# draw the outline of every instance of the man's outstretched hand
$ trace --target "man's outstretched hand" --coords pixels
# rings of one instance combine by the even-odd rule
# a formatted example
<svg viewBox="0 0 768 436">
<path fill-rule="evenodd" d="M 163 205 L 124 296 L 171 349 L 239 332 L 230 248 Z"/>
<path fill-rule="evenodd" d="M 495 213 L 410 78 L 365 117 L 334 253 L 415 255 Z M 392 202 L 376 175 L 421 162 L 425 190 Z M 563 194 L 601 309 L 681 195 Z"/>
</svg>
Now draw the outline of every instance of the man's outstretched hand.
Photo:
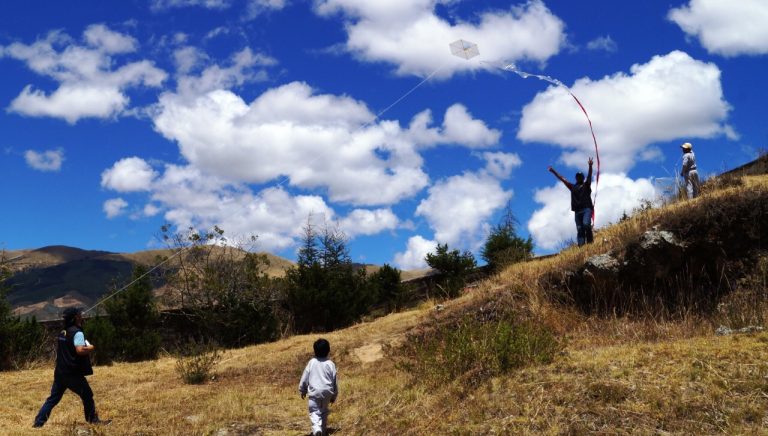
<svg viewBox="0 0 768 436">
<path fill-rule="evenodd" d="M 591 166 L 593 165 L 593 159 L 591 156 L 588 160 L 588 165 Z"/>
</svg>

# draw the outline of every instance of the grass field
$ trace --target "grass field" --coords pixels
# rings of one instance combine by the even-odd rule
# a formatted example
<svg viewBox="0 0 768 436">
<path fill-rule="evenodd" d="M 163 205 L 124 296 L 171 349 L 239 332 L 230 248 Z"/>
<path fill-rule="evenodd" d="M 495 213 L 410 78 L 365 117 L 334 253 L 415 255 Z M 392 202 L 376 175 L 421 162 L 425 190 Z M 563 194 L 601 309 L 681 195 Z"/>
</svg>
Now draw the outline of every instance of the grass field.
<svg viewBox="0 0 768 436">
<path fill-rule="evenodd" d="M 598 233 L 595 244 L 582 249 L 570 248 L 556 257 L 513 266 L 458 299 L 446 302 L 427 301 L 414 309 L 362 323 L 323 336 L 331 341 L 331 356 L 339 368 L 339 400 L 331 408 L 330 426 L 336 434 L 725 434 L 768 434 L 768 332 L 717 336 L 713 333 L 720 319 L 707 314 L 685 313 L 670 318 L 650 314 L 646 317 L 588 316 L 573 309 L 549 302 L 537 279 L 548 271 L 570 267 L 593 255 L 617 248 L 646 229 L 658 214 L 684 214 L 691 204 L 681 203 L 648 212 Z M 202 385 L 184 385 L 175 370 L 175 359 L 169 356 L 150 362 L 97 367 L 90 380 L 101 417 L 114 420 L 108 427 L 92 427 L 84 424 L 79 398 L 68 392 L 43 430 L 32 430 L 32 419 L 47 395 L 52 379 L 51 365 L 21 371 L 0 373 L 0 434 L 231 434 L 306 435 L 310 431 L 305 402 L 297 394 L 298 381 L 317 335 L 289 337 L 277 342 L 224 352 L 213 379 Z M 551 364 L 527 366 L 474 384 L 458 379 L 435 386 L 426 385 L 399 368 L 399 347 L 409 334 L 452 314 L 470 313 L 498 301 L 516 301 L 554 331 L 563 347 Z M 766 177 L 753 177 L 738 186 L 707 193 L 702 201 L 732 201 L 747 189 L 768 190 Z M 765 294 L 765 275 L 756 290 Z"/>
</svg>

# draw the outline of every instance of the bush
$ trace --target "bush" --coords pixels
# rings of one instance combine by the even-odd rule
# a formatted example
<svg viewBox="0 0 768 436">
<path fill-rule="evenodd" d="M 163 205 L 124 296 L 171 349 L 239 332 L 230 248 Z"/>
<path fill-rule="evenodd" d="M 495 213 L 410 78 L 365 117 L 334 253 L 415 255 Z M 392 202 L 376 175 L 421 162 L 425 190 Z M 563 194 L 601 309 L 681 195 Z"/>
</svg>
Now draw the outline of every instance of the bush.
<svg viewBox="0 0 768 436">
<path fill-rule="evenodd" d="M 176 371 L 184 382 L 188 384 L 201 384 L 213 377 L 214 373 L 214 369 L 221 357 L 220 352 L 216 346 L 210 343 L 194 342 L 190 342 L 180 352 L 177 357 L 176 366 Z"/>
<path fill-rule="evenodd" d="M 505 318 L 494 320 L 480 320 L 470 317 L 466 317 L 457 322 L 438 327 L 434 330 L 410 336 L 403 347 L 398 367 L 408 372 L 414 379 L 434 386 L 448 384 L 458 379 L 463 380 L 465 384 L 474 385 L 491 377 L 531 364 L 546 364 L 551 362 L 562 347 L 548 328 L 529 322 L 517 323 L 510 318 Z"/>
</svg>

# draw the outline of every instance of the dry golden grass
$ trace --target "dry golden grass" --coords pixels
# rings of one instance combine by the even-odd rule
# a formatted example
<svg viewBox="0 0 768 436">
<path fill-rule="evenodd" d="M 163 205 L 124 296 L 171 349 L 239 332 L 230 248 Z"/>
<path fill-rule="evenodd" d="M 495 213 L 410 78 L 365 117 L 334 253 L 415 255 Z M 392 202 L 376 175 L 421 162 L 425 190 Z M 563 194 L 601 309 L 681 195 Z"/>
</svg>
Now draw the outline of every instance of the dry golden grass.
<svg viewBox="0 0 768 436">
<path fill-rule="evenodd" d="M 673 319 L 588 317 L 572 309 L 551 304 L 539 288 L 539 278 L 548 272 L 577 265 L 589 256 L 617 248 L 649 227 L 660 213 L 685 213 L 686 202 L 643 213 L 633 219 L 599 232 L 596 244 L 581 249 L 572 248 L 555 257 L 512 266 L 460 298 L 446 303 L 438 314 L 432 301 L 415 309 L 391 315 L 325 335 L 332 343 L 331 357 L 339 368 L 340 395 L 330 417 L 330 427 L 340 434 L 624 434 L 768 434 L 768 332 L 720 337 L 713 335 L 713 321 L 691 313 Z M 101 417 L 115 420 L 108 427 L 90 429 L 95 434 L 215 434 L 224 428 L 231 434 L 302 435 L 309 432 L 306 404 L 297 394 L 298 380 L 317 335 L 295 336 L 273 343 L 226 351 L 216 370 L 216 379 L 199 386 L 184 385 L 174 370 L 175 360 L 169 356 L 152 362 L 98 367 L 91 380 Z M 561 336 L 566 350 L 551 364 L 520 369 L 473 387 L 454 382 L 436 389 L 426 387 L 395 367 L 392 357 L 408 332 L 431 323 L 435 317 L 473 311 L 480 307 L 513 302 L 524 306 Z M 7 434 L 75 434 L 85 428 L 79 399 L 68 392 L 43 431 L 32 431 L 31 424 L 51 385 L 52 367 L 0 374 L 0 429 Z M 709 193 L 694 201 L 726 200 L 740 189 L 767 189 L 768 178 L 749 178 L 743 186 Z"/>
</svg>

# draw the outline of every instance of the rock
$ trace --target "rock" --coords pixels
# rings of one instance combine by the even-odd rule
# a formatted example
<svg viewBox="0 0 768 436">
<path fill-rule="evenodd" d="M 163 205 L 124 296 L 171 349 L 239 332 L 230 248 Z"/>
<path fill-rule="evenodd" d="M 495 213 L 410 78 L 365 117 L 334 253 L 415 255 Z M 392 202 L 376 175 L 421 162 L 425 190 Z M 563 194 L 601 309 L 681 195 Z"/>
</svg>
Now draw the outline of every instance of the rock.
<svg viewBox="0 0 768 436">
<path fill-rule="evenodd" d="M 585 270 L 588 270 L 594 274 L 596 273 L 605 274 L 609 274 L 609 275 L 618 273 L 620 265 L 619 261 L 610 254 L 602 254 L 588 258 L 585 264 Z"/>
<path fill-rule="evenodd" d="M 671 232 L 662 230 L 651 230 L 644 233 L 641 237 L 639 242 L 628 247 L 625 264 L 623 269 L 629 275 L 631 282 L 640 283 L 646 283 L 665 278 L 683 266 L 685 253 L 685 244 L 681 243 Z"/>
</svg>

